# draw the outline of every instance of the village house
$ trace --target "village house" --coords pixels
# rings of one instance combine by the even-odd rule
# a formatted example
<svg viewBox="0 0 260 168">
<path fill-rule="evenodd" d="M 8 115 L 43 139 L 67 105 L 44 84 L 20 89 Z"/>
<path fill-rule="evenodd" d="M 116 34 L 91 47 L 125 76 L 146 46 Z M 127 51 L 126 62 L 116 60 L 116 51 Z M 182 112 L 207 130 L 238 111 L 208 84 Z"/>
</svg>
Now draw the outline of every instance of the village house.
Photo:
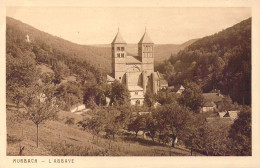
<svg viewBox="0 0 260 168">
<path fill-rule="evenodd" d="M 221 119 L 222 118 L 227 118 L 228 117 L 232 119 L 230 120 L 234 120 L 238 118 L 239 111 L 235 110 L 231 111 L 221 112 L 218 112 L 222 115 L 219 115 Z"/>
<path fill-rule="evenodd" d="M 202 95 L 204 99 L 204 103 L 201 109 L 202 114 L 203 113 L 205 112 L 216 111 L 219 107 L 219 102 L 220 104 L 223 100 L 224 96 L 220 93 L 219 92 L 217 93 L 203 93 Z"/>
<path fill-rule="evenodd" d="M 182 86 L 184 85 L 179 85 L 175 86 L 169 86 L 168 89 L 170 92 L 174 92 L 181 95 L 184 91 L 186 89 Z"/>
<path fill-rule="evenodd" d="M 107 76 L 107 83 L 110 84 L 117 80 L 126 86 L 130 93 L 130 99 L 132 105 L 143 105 L 144 101 L 144 96 L 147 90 L 149 90 L 156 95 L 160 89 L 168 86 L 167 81 L 161 76 L 159 72 L 154 72 L 154 44 L 150 37 L 148 36 L 147 32 L 145 32 L 138 44 L 138 55 L 131 55 L 126 52 L 126 48 L 127 44 L 118 30 L 118 32 L 111 44 L 112 50 L 112 74 Z"/>
<path fill-rule="evenodd" d="M 160 90 L 163 89 L 167 89 L 168 88 L 168 84 L 167 80 L 166 80 L 164 75 L 163 74 L 159 74 L 160 82 L 160 87 L 159 85 Z"/>
</svg>

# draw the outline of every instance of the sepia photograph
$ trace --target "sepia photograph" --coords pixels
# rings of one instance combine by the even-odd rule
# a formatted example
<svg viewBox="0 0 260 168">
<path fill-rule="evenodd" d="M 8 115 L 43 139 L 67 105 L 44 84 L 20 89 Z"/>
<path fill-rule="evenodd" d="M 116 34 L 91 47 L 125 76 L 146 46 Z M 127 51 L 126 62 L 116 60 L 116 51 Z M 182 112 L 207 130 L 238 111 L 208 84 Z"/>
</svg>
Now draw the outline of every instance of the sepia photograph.
<svg viewBox="0 0 260 168">
<path fill-rule="evenodd" d="M 11 7 L 7 9 L 6 28 L 6 96 L 7 130 L 7 155 L 72 156 L 196 156 L 204 155 L 208 156 L 251 155 L 251 8 L 106 8 L 63 8 Z"/>
<path fill-rule="evenodd" d="M 12 158 L 11 163 L 18 165 L 42 163 L 72 164 L 78 156 L 101 158 L 106 157 L 141 157 L 161 158 L 168 157 L 217 158 L 225 156 L 253 156 L 252 105 L 252 40 L 253 20 L 251 7 L 140 7 L 60 6 L 7 6 L 6 10 L 5 35 L 5 120 L 6 130 L 5 155 Z M 49 156 L 41 161 L 38 156 Z"/>
</svg>

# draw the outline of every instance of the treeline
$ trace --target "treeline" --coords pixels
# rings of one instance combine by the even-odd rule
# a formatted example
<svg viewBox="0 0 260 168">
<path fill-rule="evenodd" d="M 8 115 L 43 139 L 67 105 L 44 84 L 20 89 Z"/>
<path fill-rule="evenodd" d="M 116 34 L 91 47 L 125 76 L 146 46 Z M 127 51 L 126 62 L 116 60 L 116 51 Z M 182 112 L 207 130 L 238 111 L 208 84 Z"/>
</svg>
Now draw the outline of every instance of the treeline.
<svg viewBox="0 0 260 168">
<path fill-rule="evenodd" d="M 102 136 L 113 139 L 125 136 L 129 136 L 129 131 L 137 137 L 138 133 L 142 132 L 144 137 L 158 143 L 169 144 L 173 147 L 175 147 L 176 138 L 179 145 L 185 146 L 193 151 L 204 153 L 206 155 L 251 155 L 251 109 L 248 107 L 242 107 L 234 104 L 229 98 L 225 99 L 222 105 L 222 110 L 241 110 L 237 120 L 232 125 L 232 121 L 227 123 L 225 119 L 217 118 L 216 114 L 211 112 L 207 113 L 199 113 L 198 111 L 203 101 L 200 88 L 196 83 L 185 82 L 185 90 L 182 95 L 166 90 L 161 90 L 158 95 L 146 96 L 145 102 L 145 106 L 131 106 L 127 96 L 119 98 L 121 102 L 111 106 L 96 106 L 92 111 L 92 117 L 84 119 L 77 124 L 84 130 L 89 131 L 98 136 Z M 215 117 L 216 121 L 212 123 L 205 120 L 208 117 Z M 161 103 L 161 105 L 156 107 L 153 106 L 155 102 L 154 99 Z M 147 95 L 152 94 L 148 92 Z"/>
<path fill-rule="evenodd" d="M 209 92 L 215 89 L 221 90 L 222 93 L 231 97 L 233 101 L 243 104 L 251 105 L 251 18 L 250 18 L 227 29 L 215 34 L 198 40 L 183 50 L 182 50 L 176 55 L 171 56 L 171 58 L 160 65 L 156 69 L 165 74 L 170 85 L 183 84 L 184 80 L 196 81 L 201 87 L 204 92 Z"/>
</svg>

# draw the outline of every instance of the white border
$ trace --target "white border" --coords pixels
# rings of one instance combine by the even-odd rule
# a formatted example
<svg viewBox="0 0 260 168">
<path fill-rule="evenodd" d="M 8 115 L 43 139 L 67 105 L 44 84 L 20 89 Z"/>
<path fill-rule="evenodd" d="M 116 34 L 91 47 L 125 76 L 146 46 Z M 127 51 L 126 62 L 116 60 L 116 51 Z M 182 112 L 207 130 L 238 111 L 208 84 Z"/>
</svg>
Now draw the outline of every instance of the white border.
<svg viewBox="0 0 260 168">
<path fill-rule="evenodd" d="M 0 88 L 1 98 L 0 105 L 1 109 L 0 126 L 0 168 L 19 167 L 19 168 L 26 167 L 46 167 L 50 168 L 59 167 L 109 167 L 113 168 L 120 167 L 141 167 L 145 168 L 158 167 L 158 168 L 165 167 L 205 167 L 234 167 L 238 168 L 243 167 L 249 168 L 250 167 L 260 167 L 260 131 L 259 127 L 260 119 L 260 107 L 259 109 L 260 101 L 259 97 L 260 95 L 260 89 L 258 84 L 260 81 L 259 55 L 260 51 L 260 1 L 256 0 L 255 1 L 247 0 L 184 0 L 180 1 L 174 0 L 133 0 L 129 1 L 123 0 L 61 0 L 10 0 L 6 1 L 0 0 L 0 15 L 1 13 L 0 22 L 0 51 L 1 55 L 0 60 L 1 63 L 0 70 L 1 75 L 0 80 Z M 5 121 L 6 117 L 5 112 L 5 24 L 5 11 L 7 6 L 82 6 L 89 7 L 93 6 L 98 7 L 173 7 L 252 7 L 252 21 L 253 25 L 252 32 L 252 72 L 253 76 L 252 85 L 252 93 L 253 97 L 252 102 L 253 118 L 253 156 L 245 157 L 73 157 L 76 163 L 72 164 L 34 164 L 12 164 L 12 159 L 18 157 L 6 156 L 6 128 Z M 43 157 L 47 159 L 53 157 Z M 21 157 L 24 158 L 32 158 L 30 157 Z M 41 157 L 32 157 L 35 158 L 43 158 Z M 64 157 L 55 157 L 58 158 L 66 158 Z"/>
</svg>

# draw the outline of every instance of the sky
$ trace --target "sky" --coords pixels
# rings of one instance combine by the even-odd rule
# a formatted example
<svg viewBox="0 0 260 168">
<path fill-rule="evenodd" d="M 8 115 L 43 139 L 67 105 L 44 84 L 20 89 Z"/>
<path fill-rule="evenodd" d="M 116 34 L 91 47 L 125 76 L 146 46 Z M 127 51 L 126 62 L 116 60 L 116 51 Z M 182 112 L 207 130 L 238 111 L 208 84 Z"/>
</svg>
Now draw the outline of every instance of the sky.
<svg viewBox="0 0 260 168">
<path fill-rule="evenodd" d="M 6 8 L 7 16 L 9 16 L 19 20 L 45 32 L 79 44 L 106 44 L 111 43 L 119 28 L 121 34 L 127 43 L 138 43 L 142 36 L 146 28 L 147 32 L 155 44 L 180 44 L 192 39 L 200 38 L 206 36 L 211 35 L 231 26 L 241 21 L 251 17 L 251 8 L 241 7 L 223 7 L 216 8 L 206 7 L 202 8 L 196 7 L 191 8 L 177 7 L 91 7 L 11 7 Z"/>
</svg>

